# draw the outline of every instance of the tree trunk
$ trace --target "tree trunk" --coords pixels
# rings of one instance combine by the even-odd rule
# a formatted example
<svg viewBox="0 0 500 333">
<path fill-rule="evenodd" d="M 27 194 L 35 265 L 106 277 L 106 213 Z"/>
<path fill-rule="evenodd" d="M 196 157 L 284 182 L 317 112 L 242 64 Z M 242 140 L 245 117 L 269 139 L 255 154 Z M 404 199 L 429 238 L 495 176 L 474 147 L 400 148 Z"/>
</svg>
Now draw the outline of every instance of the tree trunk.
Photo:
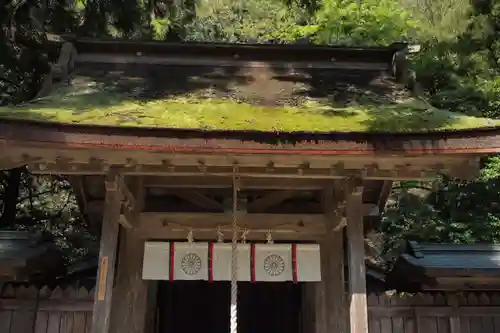
<svg viewBox="0 0 500 333">
<path fill-rule="evenodd" d="M 0 228 L 7 228 L 15 224 L 17 209 L 17 205 L 19 194 L 19 190 L 21 179 L 21 174 L 25 171 L 25 167 L 21 167 L 19 168 L 13 169 L 8 172 L 7 180 L 3 198 L 4 209 L 0 218 Z"/>
</svg>

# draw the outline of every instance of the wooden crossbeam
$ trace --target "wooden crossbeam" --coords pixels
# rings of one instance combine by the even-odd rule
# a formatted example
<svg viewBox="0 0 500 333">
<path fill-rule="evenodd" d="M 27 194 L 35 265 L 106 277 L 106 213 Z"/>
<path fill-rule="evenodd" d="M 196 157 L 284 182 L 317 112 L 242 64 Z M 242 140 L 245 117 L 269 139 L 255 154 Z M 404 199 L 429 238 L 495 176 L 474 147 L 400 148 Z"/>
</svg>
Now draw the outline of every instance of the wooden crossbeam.
<svg viewBox="0 0 500 333">
<path fill-rule="evenodd" d="M 232 178 L 228 177 L 210 177 L 200 175 L 187 177 L 177 176 L 144 176 L 144 186 L 152 188 L 175 188 L 176 190 L 180 188 L 195 188 L 200 189 L 204 188 L 213 189 L 230 189 L 232 186 Z M 324 180 L 319 179 L 289 178 L 282 179 L 278 178 L 249 177 L 245 178 L 241 177 L 239 180 L 239 189 L 279 190 L 315 190 L 322 189 L 324 185 Z"/>
<path fill-rule="evenodd" d="M 184 189 L 177 189 L 171 193 L 198 206 L 206 209 L 219 211 L 223 211 L 224 207 L 222 203 L 220 203 L 215 200 L 210 198 L 196 190 Z"/>
<path fill-rule="evenodd" d="M 143 238 L 150 239 L 174 239 L 178 238 L 185 239 L 190 229 L 192 230 L 196 239 L 200 239 L 213 240 L 217 239 L 217 231 L 220 227 L 223 230 L 230 231 L 232 216 L 222 213 L 141 213 L 141 222 L 137 228 L 138 232 Z M 265 240 L 270 230 L 274 239 L 292 240 L 307 239 L 311 240 L 321 238 L 325 232 L 324 214 L 256 214 L 243 214 L 238 217 L 238 225 L 242 232 L 245 228 L 250 231 L 247 239 L 252 240 Z M 227 239 L 230 239 L 231 234 L 226 232 Z"/>
<path fill-rule="evenodd" d="M 294 196 L 294 191 L 290 190 L 283 190 L 281 191 L 276 191 L 268 194 L 249 203 L 248 204 L 247 209 L 250 211 L 259 212 L 264 211 L 269 208 L 277 205 L 281 203 L 285 200 L 290 198 Z"/>
<path fill-rule="evenodd" d="M 179 212 L 142 212 L 140 216 L 140 220 L 136 228 L 141 237 L 148 239 L 168 239 L 185 238 L 190 229 L 195 232 L 195 236 L 199 239 L 213 240 L 217 239 L 217 228 L 229 228 L 231 224 L 231 216 L 224 213 L 201 213 Z M 289 240 L 318 240 L 323 238 L 327 230 L 325 214 L 301 214 L 247 213 L 238 217 L 238 224 L 240 228 L 250 230 L 249 240 L 265 240 L 269 231 L 276 234 L 276 239 Z M 338 230 L 340 223 L 346 219 L 342 218 L 329 226 L 334 231 Z M 376 205 L 365 205 L 371 207 Z M 359 214 L 363 215 L 362 210 Z"/>
</svg>

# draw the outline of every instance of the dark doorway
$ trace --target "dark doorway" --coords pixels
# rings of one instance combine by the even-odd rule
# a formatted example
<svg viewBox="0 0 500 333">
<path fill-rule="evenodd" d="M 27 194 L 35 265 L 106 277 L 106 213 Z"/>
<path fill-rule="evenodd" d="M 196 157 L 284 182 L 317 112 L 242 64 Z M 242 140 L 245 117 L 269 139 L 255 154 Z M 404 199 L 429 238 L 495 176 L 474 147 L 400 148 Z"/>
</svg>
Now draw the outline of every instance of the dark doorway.
<svg viewBox="0 0 500 333">
<path fill-rule="evenodd" d="M 160 333 L 198 333 L 202 332 L 225 333 L 229 332 L 229 320 L 230 286 L 229 282 L 219 282 L 211 283 L 199 281 L 176 281 L 160 283 L 158 297 Z M 238 333 L 274 333 L 279 332 L 300 333 L 301 288 L 299 284 L 285 283 L 239 283 L 238 326 Z"/>
<path fill-rule="evenodd" d="M 275 333 L 279 332 L 296 333 L 301 333 L 301 321 L 300 317 L 301 309 L 301 290 L 300 285 L 291 283 L 268 283 L 262 282 L 253 284 L 249 283 L 240 283 L 239 286 L 239 331 L 242 333 Z"/>
</svg>

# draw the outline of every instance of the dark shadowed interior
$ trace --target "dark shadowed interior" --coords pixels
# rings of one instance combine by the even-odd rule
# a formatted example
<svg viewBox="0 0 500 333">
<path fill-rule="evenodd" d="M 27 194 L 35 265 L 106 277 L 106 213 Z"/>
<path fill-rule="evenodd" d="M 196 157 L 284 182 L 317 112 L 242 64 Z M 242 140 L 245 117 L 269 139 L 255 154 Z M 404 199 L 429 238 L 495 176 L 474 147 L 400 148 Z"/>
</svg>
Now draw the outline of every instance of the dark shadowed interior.
<svg viewBox="0 0 500 333">
<path fill-rule="evenodd" d="M 230 282 L 176 281 L 174 282 L 161 282 L 159 286 L 158 299 L 160 333 L 191 333 L 208 332 L 212 333 L 229 332 Z M 243 282 L 238 284 L 239 289 L 238 298 L 238 333 L 274 333 L 278 332 L 301 333 L 301 285 L 290 283 L 247 283 Z"/>
</svg>

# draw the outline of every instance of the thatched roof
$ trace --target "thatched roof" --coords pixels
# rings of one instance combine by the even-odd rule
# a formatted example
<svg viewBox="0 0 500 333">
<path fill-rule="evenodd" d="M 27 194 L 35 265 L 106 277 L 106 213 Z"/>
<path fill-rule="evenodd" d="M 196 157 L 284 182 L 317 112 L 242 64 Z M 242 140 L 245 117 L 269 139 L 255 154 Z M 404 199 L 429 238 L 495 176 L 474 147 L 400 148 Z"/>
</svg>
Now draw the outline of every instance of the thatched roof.
<svg viewBox="0 0 500 333">
<path fill-rule="evenodd" d="M 232 130 L 278 132 L 409 132 L 471 129 L 498 126 L 500 121 L 472 117 L 434 108 L 408 90 L 403 82 L 396 80 L 393 63 L 397 48 L 316 48 L 309 46 L 252 46 L 191 44 L 174 46 L 164 43 L 95 43 L 97 42 L 76 42 L 79 55 L 67 56 L 69 63 L 76 61 L 75 70 L 62 82 L 53 86 L 48 95 L 22 105 L 0 108 L 0 117 L 95 125 L 212 130 Z"/>
</svg>

